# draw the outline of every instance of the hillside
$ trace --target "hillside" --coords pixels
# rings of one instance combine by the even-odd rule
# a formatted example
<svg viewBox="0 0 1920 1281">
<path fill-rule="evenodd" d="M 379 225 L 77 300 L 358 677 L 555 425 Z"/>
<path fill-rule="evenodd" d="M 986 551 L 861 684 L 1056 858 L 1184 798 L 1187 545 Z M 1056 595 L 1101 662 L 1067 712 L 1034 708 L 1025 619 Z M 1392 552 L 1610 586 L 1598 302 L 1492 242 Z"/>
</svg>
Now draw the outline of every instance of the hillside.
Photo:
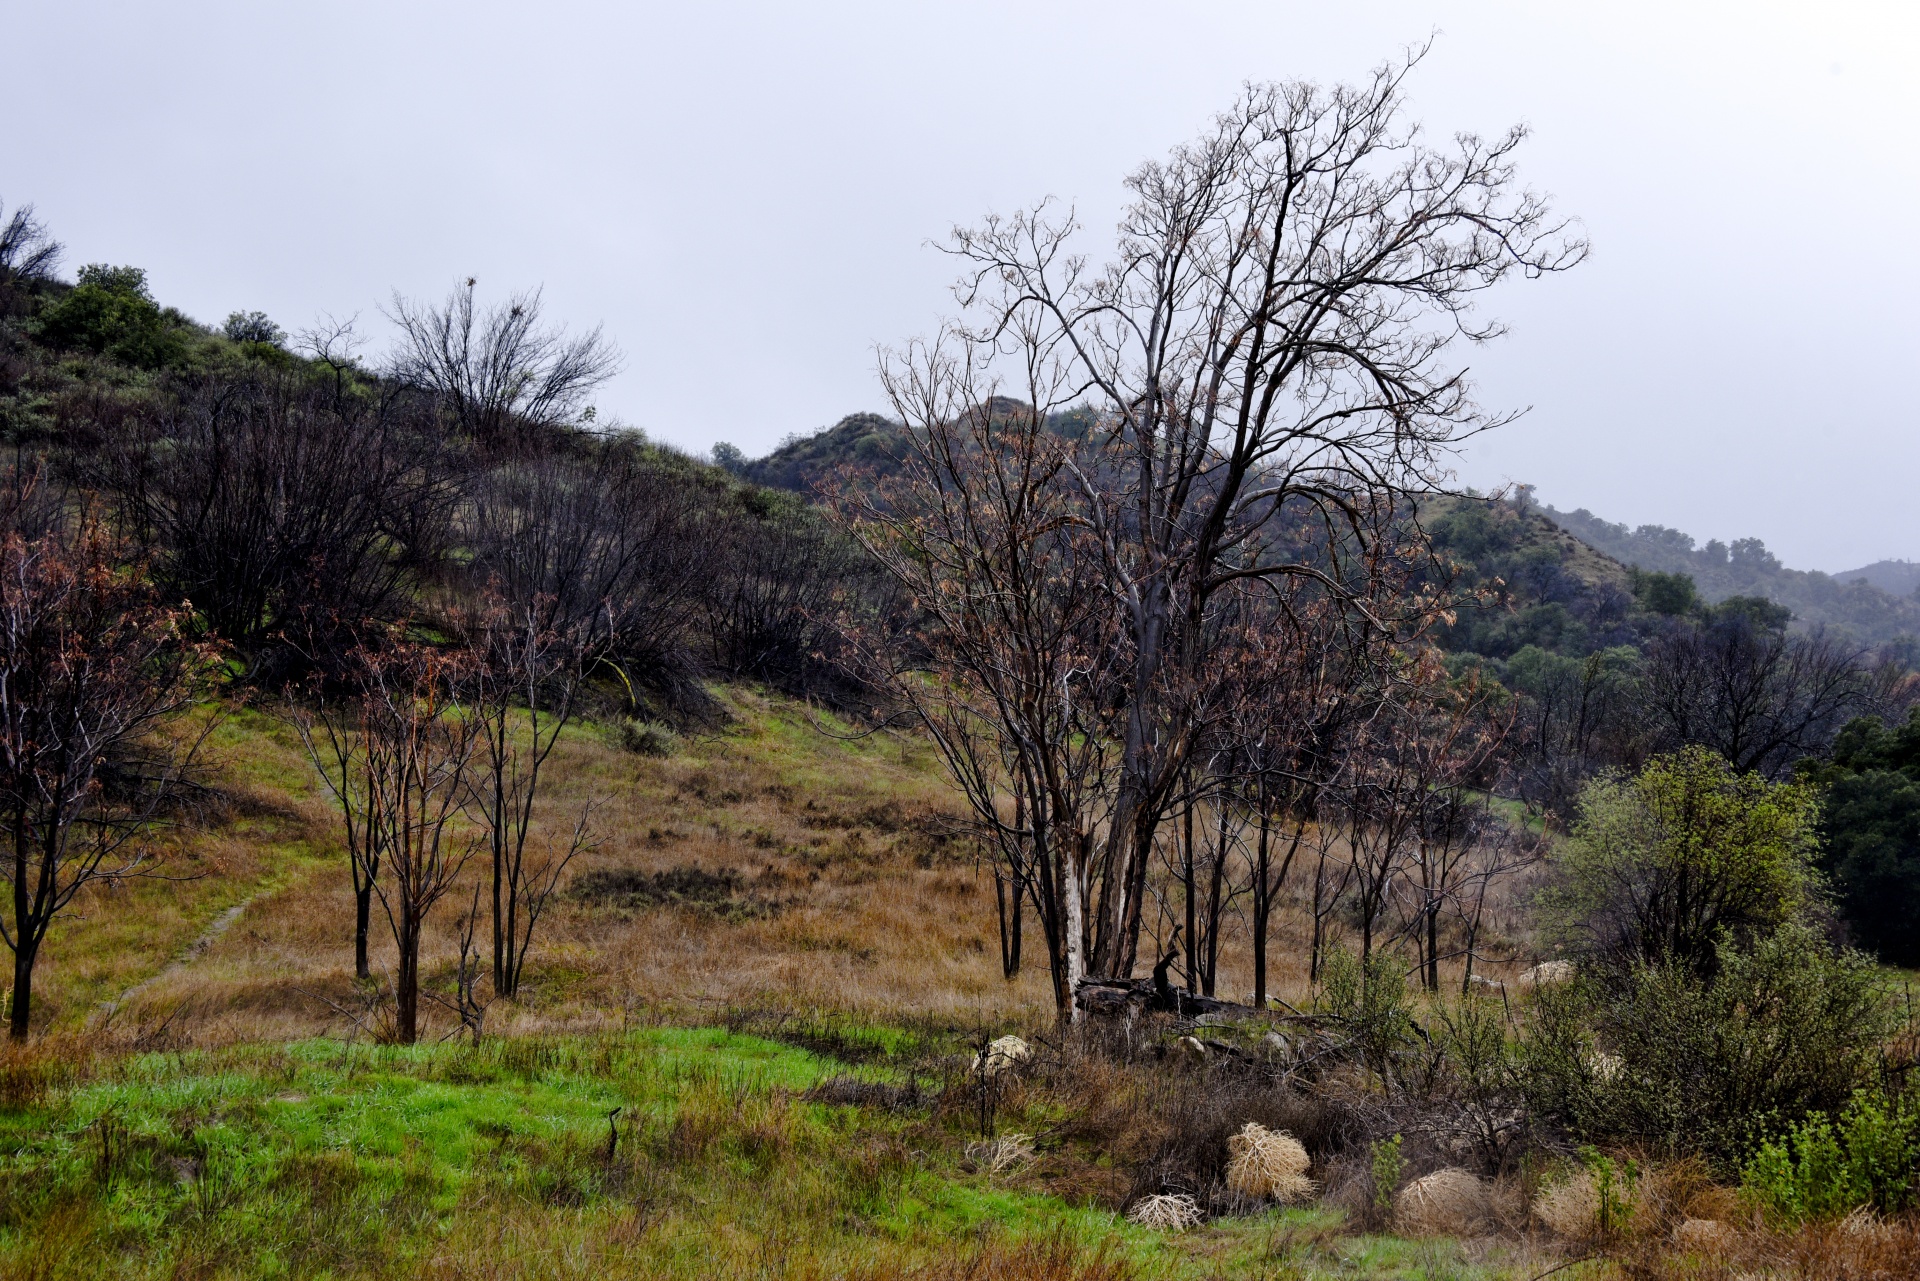
<svg viewBox="0 0 1920 1281">
<path fill-rule="evenodd" d="M 1521 524 L 1501 530 L 1499 548 L 1487 545 L 1485 532 L 1442 535 L 1442 544 L 1468 560 L 1497 553 L 1509 590 L 1503 600 L 1520 611 L 1554 603 L 1572 610 L 1582 628 L 1591 627 L 1593 599 L 1578 603 L 1574 597 L 1607 597 L 1615 614 L 1628 607 L 1614 591 L 1632 596 L 1634 570 L 1686 574 L 1694 580 L 1701 598 L 1711 605 L 1735 596 L 1758 596 L 1789 607 L 1800 625 L 1826 627 L 1862 645 L 1882 645 L 1920 637 L 1920 564 L 1888 560 L 1839 575 L 1788 569 L 1757 538 L 1696 546 L 1693 537 L 1663 526 L 1629 527 L 1607 521 L 1582 508 L 1568 513 L 1534 503 L 1529 490 L 1515 504 Z M 882 415 L 861 412 L 815 434 L 793 437 L 762 458 L 731 463 L 734 473 L 757 484 L 805 493 L 837 468 L 886 466 L 902 427 Z M 1536 641 L 1560 629 L 1551 611 L 1506 628 L 1514 636 L 1530 630 Z M 1426 505 L 1424 516 L 1450 522 L 1462 499 L 1448 498 Z M 1620 644 L 1631 629 L 1603 623 Z M 1079 415 L 1061 414 L 1063 430 L 1079 426 Z M 1480 568 L 1489 575 L 1500 572 L 1489 563 Z"/>
<path fill-rule="evenodd" d="M 1734 596 L 1761 596 L 1788 607 L 1801 624 L 1827 627 L 1865 645 L 1880 645 L 1920 636 L 1920 579 L 1909 562 L 1887 561 L 1842 575 L 1788 569 L 1756 538 L 1738 539 L 1727 545 L 1715 539 L 1697 547 L 1692 536 L 1665 526 L 1643 525 L 1632 529 L 1603 519 L 1584 509 L 1561 513 L 1549 506 L 1542 510 L 1552 521 L 1589 545 L 1619 561 L 1649 571 L 1686 574 L 1693 578 L 1703 598 L 1713 603 Z"/>
</svg>

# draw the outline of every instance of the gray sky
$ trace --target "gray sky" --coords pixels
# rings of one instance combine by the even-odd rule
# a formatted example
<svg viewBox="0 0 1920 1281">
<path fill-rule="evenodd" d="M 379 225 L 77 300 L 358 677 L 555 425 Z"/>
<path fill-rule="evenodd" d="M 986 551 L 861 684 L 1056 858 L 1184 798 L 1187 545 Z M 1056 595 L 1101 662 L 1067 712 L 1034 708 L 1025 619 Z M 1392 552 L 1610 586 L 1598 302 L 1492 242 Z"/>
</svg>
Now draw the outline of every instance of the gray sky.
<svg viewBox="0 0 1920 1281">
<path fill-rule="evenodd" d="M 1126 171 L 1196 132 L 1245 79 L 1349 79 L 1437 29 L 1440 42 L 1411 85 L 1414 108 L 1434 133 L 1533 125 L 1523 173 L 1584 222 L 1596 251 L 1572 276 L 1513 289 L 1496 305 L 1515 331 L 1498 349 L 1473 353 L 1484 403 L 1533 411 L 1461 460 L 1467 482 L 1529 481 L 1553 504 L 1720 538 L 1760 535 L 1792 566 L 1838 570 L 1890 555 L 1920 559 L 1920 413 L 1908 391 L 1919 356 L 1920 5 L 1909 3 L 1178 3 L 750 4 L 100 3 L 9 0 L 0 93 L 0 197 L 36 203 L 77 264 L 98 260 L 146 266 L 158 297 L 207 322 L 256 307 L 295 329 L 325 311 L 371 321 L 390 289 L 439 297 L 458 277 L 478 276 L 482 294 L 544 283 L 550 316 L 605 327 L 628 355 L 600 408 L 688 449 L 727 439 L 754 454 L 857 409 L 880 408 L 873 348 L 930 329 L 947 305 L 951 264 L 927 245 L 953 224 L 1055 195 L 1100 230 L 1116 221 Z"/>
</svg>

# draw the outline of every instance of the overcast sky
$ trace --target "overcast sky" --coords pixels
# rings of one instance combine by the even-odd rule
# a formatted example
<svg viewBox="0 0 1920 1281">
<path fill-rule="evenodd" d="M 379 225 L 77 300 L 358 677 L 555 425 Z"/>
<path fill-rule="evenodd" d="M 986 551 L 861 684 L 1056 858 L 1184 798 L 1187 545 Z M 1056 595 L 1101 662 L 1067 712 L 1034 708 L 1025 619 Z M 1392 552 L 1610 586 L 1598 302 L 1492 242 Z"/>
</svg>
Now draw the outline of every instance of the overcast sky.
<svg viewBox="0 0 1920 1281">
<path fill-rule="evenodd" d="M 1532 482 L 1546 502 L 1718 538 L 1760 535 L 1792 566 L 1838 570 L 1883 557 L 1920 558 L 1920 412 L 1910 391 L 1919 362 L 1920 4 L 1904 3 L 1168 3 L 546 3 L 208 4 L 8 0 L 0 94 L 0 198 L 33 202 L 69 249 L 67 268 L 97 260 L 146 266 L 157 297 L 208 323 L 256 307 L 295 330 L 322 313 L 362 314 L 376 335 L 389 291 L 436 296 L 471 274 L 485 296 L 542 283 L 550 316 L 605 328 L 626 353 L 625 372 L 601 394 L 600 410 L 692 450 L 726 439 L 754 454 L 880 401 L 873 348 L 931 329 L 947 306 L 952 265 L 928 245 L 955 223 L 1057 196 L 1099 230 L 1116 222 L 1125 172 L 1197 132 L 1246 79 L 1351 79 L 1437 30 L 1440 40 L 1410 86 L 1415 111 L 1435 133 L 1532 125 L 1522 173 L 1586 225 L 1593 259 L 1570 276 L 1511 288 L 1495 306 L 1514 326 L 1498 349 L 1472 352 L 1483 403 L 1532 411 L 1460 460 L 1468 483 Z"/>
</svg>

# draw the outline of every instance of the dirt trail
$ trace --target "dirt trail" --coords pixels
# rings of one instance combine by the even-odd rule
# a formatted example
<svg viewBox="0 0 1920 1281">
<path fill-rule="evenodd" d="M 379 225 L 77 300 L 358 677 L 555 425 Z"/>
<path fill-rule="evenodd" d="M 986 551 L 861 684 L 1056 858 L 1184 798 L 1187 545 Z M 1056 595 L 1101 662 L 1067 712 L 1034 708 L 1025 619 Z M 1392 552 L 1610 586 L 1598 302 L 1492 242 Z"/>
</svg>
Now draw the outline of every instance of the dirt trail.
<svg viewBox="0 0 1920 1281">
<path fill-rule="evenodd" d="M 93 1020 L 96 1024 L 108 1018 L 158 981 L 180 972 L 206 952 L 232 925 L 261 894 L 257 893 L 233 905 L 216 916 L 182 953 L 159 971 L 129 988 L 118 996 L 102 1002 Z"/>
</svg>

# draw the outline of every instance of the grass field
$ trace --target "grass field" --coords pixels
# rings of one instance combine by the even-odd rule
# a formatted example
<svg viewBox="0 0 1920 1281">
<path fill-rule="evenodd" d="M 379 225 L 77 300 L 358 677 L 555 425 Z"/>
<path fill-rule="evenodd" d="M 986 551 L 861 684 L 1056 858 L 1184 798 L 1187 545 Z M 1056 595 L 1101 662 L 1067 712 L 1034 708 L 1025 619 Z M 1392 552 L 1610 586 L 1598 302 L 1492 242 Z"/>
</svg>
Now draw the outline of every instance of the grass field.
<svg viewBox="0 0 1920 1281">
<path fill-rule="evenodd" d="M 625 1032 L 408 1047 L 348 1044 L 320 1039 L 85 1060 L 55 1053 L 9 1067 L 0 1142 L 10 1154 L 0 1165 L 0 1254 L 8 1275 L 41 1277 L 416 1276 L 435 1277 L 1140 1276 L 1519 1277 L 1541 1256 L 1512 1242 L 1495 1248 L 1340 1234 L 1340 1215 L 1324 1210 L 1269 1210 L 1179 1235 L 1132 1227 L 1098 1204 L 1065 1202 L 1022 1167 L 994 1175 L 968 1157 L 969 1117 L 930 1103 L 858 1106 L 809 1100 L 822 1081 L 901 1082 L 895 1058 L 926 1062 L 928 1034 L 873 1028 L 864 1039 L 871 1061 L 856 1068 L 771 1038 L 712 1028 L 644 1027 Z"/>
</svg>

